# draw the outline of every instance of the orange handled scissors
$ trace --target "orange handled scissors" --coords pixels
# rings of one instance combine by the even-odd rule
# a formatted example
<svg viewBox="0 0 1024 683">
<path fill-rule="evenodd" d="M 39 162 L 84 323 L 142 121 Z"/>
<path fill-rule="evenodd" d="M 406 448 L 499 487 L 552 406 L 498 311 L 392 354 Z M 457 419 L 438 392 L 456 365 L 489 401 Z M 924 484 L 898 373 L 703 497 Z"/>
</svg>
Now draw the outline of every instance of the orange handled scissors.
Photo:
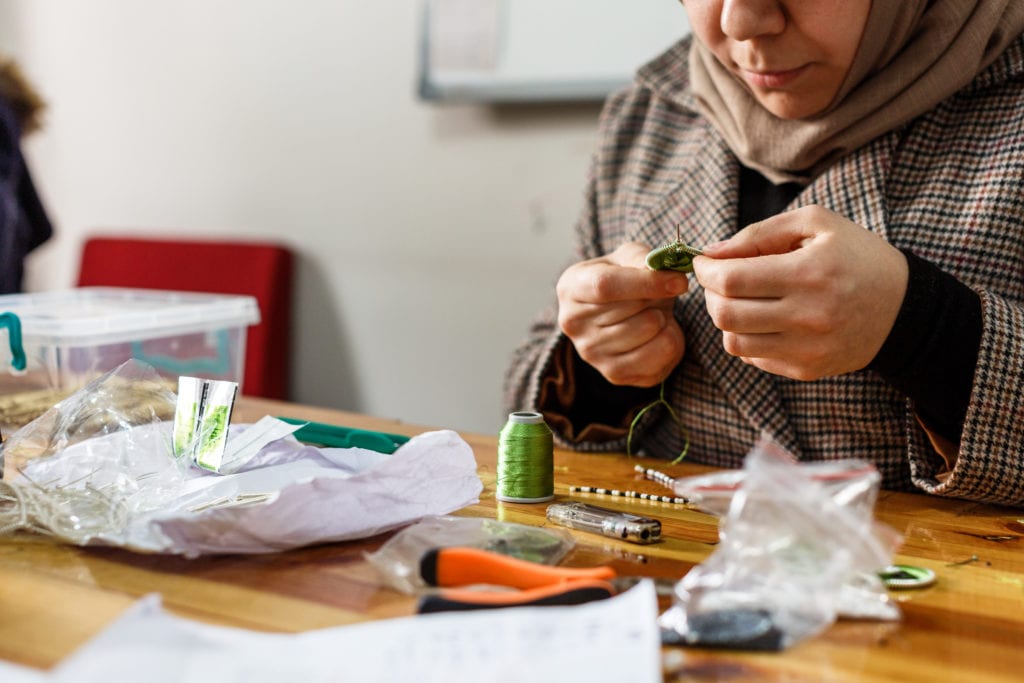
<svg viewBox="0 0 1024 683">
<path fill-rule="evenodd" d="M 471 547 L 448 547 L 430 550 L 421 558 L 420 573 L 426 584 L 444 589 L 439 593 L 425 596 L 419 603 L 418 612 L 422 613 L 532 605 L 573 605 L 609 597 L 635 584 L 641 577 L 618 577 L 614 569 L 607 566 L 584 568 L 567 568 L 544 565 Z M 474 585 L 501 586 L 519 590 L 475 590 L 465 587 Z"/>
</svg>

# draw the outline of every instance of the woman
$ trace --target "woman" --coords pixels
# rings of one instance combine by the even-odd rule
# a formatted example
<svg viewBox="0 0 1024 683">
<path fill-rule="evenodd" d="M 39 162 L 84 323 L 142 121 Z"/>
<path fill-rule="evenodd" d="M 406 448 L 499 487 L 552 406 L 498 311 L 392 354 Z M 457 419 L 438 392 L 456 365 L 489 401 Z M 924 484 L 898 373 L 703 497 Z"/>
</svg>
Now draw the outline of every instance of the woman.
<svg viewBox="0 0 1024 683">
<path fill-rule="evenodd" d="M 852 0 L 684 0 L 693 34 L 639 71 L 636 84 L 607 102 L 577 240 L 578 261 L 558 279 L 558 306 L 539 318 L 507 374 L 508 408 L 542 410 L 561 445 L 592 451 L 624 450 L 628 437 L 650 455 L 671 458 L 686 450 L 693 461 L 735 468 L 763 432 L 803 460 L 861 457 L 877 464 L 886 487 L 1010 504 L 1024 503 L 1024 76 L 1024 4 L 1013 0 L 919 0 L 899 2 Z M 685 274 L 644 269 L 647 250 L 674 240 L 678 224 L 685 242 L 704 248 L 694 263 L 695 284 Z M 640 412 L 662 394 L 686 429 L 665 409 Z"/>
</svg>

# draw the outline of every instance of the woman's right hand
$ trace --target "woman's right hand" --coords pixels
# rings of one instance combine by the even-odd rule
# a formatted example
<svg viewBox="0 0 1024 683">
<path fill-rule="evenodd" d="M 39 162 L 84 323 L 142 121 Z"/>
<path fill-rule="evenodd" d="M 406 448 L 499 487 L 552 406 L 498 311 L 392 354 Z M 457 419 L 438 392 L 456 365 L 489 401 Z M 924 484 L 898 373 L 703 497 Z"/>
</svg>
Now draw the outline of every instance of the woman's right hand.
<svg viewBox="0 0 1024 683">
<path fill-rule="evenodd" d="M 558 320 L 561 329 L 573 343 L 580 357 L 595 368 L 613 385 L 651 387 L 663 381 L 682 358 L 685 350 L 684 335 L 673 314 L 674 299 L 689 288 L 686 274 L 673 271 L 652 271 L 646 267 L 645 258 L 650 248 L 643 244 L 631 241 L 606 256 L 580 262 L 569 267 L 561 276 L 556 287 L 559 307 Z"/>
</svg>

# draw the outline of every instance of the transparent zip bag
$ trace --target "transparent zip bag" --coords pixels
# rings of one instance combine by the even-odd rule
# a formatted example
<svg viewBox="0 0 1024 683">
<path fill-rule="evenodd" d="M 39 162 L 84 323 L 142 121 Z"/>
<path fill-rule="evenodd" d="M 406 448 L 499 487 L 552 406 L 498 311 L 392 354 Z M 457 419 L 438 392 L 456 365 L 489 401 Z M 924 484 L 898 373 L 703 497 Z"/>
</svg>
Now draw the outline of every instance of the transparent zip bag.
<svg viewBox="0 0 1024 683">
<path fill-rule="evenodd" d="M 420 575 L 420 561 L 427 552 L 436 548 L 459 546 L 476 548 L 532 562 L 549 565 L 557 565 L 575 545 L 574 537 L 567 531 L 480 518 L 439 515 L 427 517 L 397 533 L 376 551 L 366 554 L 366 558 L 376 569 L 382 578 L 394 589 L 407 594 L 417 594 L 428 587 Z"/>
<path fill-rule="evenodd" d="M 676 492 L 691 498 L 699 490 L 704 507 L 721 511 L 720 541 L 712 555 L 685 575 L 676 585 L 673 605 L 659 619 L 670 640 L 683 645 L 753 650 L 781 650 L 825 630 L 839 616 L 892 620 L 900 616 L 876 572 L 889 565 L 902 539 L 898 533 L 873 519 L 873 507 L 881 478 L 871 465 L 858 461 L 828 463 L 827 467 L 808 468 L 796 463 L 790 454 L 765 438 L 746 457 L 744 470 L 677 481 Z M 842 477 L 822 476 L 824 472 L 844 473 Z"/>
</svg>

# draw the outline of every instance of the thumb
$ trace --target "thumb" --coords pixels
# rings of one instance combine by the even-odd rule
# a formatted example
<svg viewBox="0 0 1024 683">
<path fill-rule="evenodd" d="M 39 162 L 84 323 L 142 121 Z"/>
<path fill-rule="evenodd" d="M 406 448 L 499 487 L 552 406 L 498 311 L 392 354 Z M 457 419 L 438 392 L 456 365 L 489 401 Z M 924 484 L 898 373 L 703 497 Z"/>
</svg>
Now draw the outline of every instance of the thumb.
<svg viewBox="0 0 1024 683">
<path fill-rule="evenodd" d="M 780 214 L 762 221 L 751 224 L 737 233 L 730 239 L 705 246 L 702 250 L 704 255 L 714 258 L 745 258 L 775 254 L 788 253 L 800 248 L 816 234 L 806 222 L 797 220 L 789 214 Z"/>
</svg>

